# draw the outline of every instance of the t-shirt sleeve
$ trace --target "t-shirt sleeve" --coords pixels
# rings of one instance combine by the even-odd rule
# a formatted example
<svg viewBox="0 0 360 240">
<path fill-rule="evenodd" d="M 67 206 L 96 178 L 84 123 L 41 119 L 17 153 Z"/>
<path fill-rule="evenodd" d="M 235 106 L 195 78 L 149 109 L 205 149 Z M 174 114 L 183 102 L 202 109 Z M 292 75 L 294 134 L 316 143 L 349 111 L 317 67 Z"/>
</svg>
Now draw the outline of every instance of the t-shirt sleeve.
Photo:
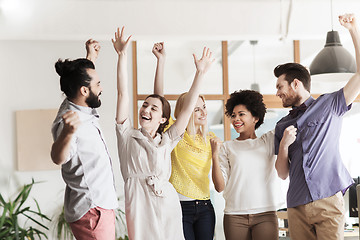
<svg viewBox="0 0 360 240">
<path fill-rule="evenodd" d="M 342 87 L 341 89 L 337 91 L 330 94 L 329 94 L 332 99 L 331 104 L 332 110 L 336 115 L 341 116 L 351 109 L 352 104 L 351 104 L 348 106 L 347 107 L 343 89 Z"/>
<path fill-rule="evenodd" d="M 275 155 L 275 129 L 272 130 L 264 134 L 264 141 L 266 145 L 267 152 L 269 157 L 271 157 Z"/>
<path fill-rule="evenodd" d="M 274 154 L 277 155 L 278 155 L 279 149 L 279 145 L 282 138 L 282 134 L 283 134 L 278 127 L 276 127 L 274 133 L 274 141 L 273 139 L 274 147 Z"/>
<path fill-rule="evenodd" d="M 230 174 L 230 163 L 228 158 L 227 149 L 226 151 L 226 146 L 223 144 L 220 149 L 219 153 L 220 167 L 224 180 L 225 186 L 226 184 Z"/>
<path fill-rule="evenodd" d="M 122 124 L 120 124 L 116 123 L 116 132 L 118 143 L 118 149 L 122 149 L 122 145 L 126 144 L 129 134 L 133 128 L 131 127 L 131 123 L 128 117 Z"/>
</svg>

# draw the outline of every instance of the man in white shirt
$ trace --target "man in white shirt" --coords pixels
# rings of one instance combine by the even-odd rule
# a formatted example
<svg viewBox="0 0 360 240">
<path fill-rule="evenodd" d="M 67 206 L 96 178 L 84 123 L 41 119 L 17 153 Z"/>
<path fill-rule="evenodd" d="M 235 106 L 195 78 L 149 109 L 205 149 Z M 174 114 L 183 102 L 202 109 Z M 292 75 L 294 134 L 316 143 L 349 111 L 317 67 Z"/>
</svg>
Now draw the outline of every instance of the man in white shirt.
<svg viewBox="0 0 360 240">
<path fill-rule="evenodd" d="M 60 86 L 66 97 L 60 107 L 52 127 L 52 132 L 54 140 L 51 151 L 51 158 L 55 164 L 61 165 L 62 176 L 66 184 L 64 203 L 65 219 L 69 223 L 73 233 L 77 240 L 100 239 L 115 239 L 115 218 L 114 209 L 118 207 L 111 161 L 102 132 L 99 125 L 98 115 L 96 109 L 101 106 L 100 96 L 102 92 L 100 81 L 93 62 L 97 58 L 100 47 L 98 42 L 90 39 L 86 43 L 87 59 L 65 60 L 58 60 L 55 65 L 56 70 L 60 77 Z"/>
</svg>

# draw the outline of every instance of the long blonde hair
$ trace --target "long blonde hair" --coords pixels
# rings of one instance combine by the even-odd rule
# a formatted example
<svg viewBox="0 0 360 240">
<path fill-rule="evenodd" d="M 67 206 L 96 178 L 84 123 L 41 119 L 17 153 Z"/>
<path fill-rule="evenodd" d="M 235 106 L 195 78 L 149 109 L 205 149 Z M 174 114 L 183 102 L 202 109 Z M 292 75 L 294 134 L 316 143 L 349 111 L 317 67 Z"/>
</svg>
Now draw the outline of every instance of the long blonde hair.
<svg viewBox="0 0 360 240">
<path fill-rule="evenodd" d="M 187 93 L 187 92 L 183 93 L 182 93 L 177 100 L 175 108 L 174 115 L 175 119 L 177 119 L 183 109 L 184 105 L 184 100 Z M 196 134 L 197 134 L 195 126 L 194 113 L 194 111 L 193 111 L 188 122 L 188 124 L 186 130 L 187 131 L 189 135 L 193 136 L 195 139 Z M 208 133 L 208 129 L 207 124 L 203 125 L 200 125 L 200 134 L 203 138 L 206 143 L 206 138 Z M 199 95 L 199 98 L 201 98 L 205 104 L 205 99 L 203 95 Z"/>
</svg>

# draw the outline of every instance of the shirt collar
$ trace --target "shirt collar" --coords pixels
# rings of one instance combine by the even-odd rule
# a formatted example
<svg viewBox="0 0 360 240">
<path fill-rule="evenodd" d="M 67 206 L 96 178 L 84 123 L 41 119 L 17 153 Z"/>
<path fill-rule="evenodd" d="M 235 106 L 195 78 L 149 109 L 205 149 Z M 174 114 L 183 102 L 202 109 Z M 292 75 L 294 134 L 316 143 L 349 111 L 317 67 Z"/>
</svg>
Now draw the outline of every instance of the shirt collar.
<svg viewBox="0 0 360 240">
<path fill-rule="evenodd" d="M 68 102 L 70 110 L 71 109 L 79 111 L 86 114 L 95 116 L 95 117 L 99 118 L 99 115 L 96 109 L 94 108 L 87 107 L 74 104 L 74 103 L 67 99 L 66 99 Z"/>
</svg>

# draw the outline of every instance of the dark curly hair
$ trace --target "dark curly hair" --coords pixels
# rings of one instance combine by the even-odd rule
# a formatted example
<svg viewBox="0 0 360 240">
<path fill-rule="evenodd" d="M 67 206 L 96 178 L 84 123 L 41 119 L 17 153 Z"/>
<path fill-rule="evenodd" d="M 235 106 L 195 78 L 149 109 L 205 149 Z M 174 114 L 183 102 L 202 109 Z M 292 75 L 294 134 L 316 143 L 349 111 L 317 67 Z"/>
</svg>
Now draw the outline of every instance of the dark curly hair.
<svg viewBox="0 0 360 240">
<path fill-rule="evenodd" d="M 251 90 L 240 90 L 232 93 L 227 101 L 225 105 L 225 113 L 229 118 L 232 114 L 234 108 L 238 105 L 244 105 L 251 114 L 255 117 L 259 119 L 255 126 L 255 130 L 256 129 L 264 122 L 264 117 L 266 112 L 266 108 L 264 103 L 263 100 L 263 96 L 259 92 Z"/>
</svg>

